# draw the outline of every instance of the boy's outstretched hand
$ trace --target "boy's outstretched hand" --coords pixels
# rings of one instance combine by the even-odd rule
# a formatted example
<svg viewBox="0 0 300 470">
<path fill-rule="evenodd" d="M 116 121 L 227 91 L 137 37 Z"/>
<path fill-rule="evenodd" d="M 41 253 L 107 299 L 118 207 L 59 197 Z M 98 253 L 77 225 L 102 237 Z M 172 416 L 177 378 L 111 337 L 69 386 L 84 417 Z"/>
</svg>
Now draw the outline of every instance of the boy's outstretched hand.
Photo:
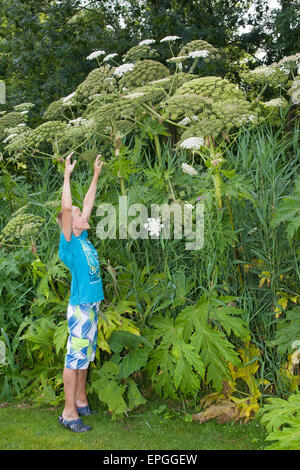
<svg viewBox="0 0 300 470">
<path fill-rule="evenodd" d="M 74 151 L 73 151 L 66 157 L 65 164 L 65 174 L 71 174 L 76 164 L 77 160 L 74 160 L 73 164 L 72 162 L 71 164 L 71 157 L 74 153 Z"/>
<path fill-rule="evenodd" d="M 101 160 L 101 154 L 99 154 L 96 158 L 94 165 L 94 175 L 98 177 L 99 177 L 100 173 L 101 173 L 102 167 L 105 162 Z"/>
</svg>

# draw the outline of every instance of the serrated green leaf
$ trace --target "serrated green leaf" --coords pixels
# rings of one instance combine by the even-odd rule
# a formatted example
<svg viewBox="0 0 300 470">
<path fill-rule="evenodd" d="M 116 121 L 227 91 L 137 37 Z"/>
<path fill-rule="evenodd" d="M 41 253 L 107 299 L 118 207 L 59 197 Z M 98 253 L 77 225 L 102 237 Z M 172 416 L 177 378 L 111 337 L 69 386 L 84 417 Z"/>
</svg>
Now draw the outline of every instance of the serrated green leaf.
<svg viewBox="0 0 300 470">
<path fill-rule="evenodd" d="M 127 392 L 128 400 L 128 406 L 131 410 L 132 409 L 138 406 L 146 403 L 146 399 L 143 397 L 138 388 L 136 383 L 132 379 L 128 379 L 128 388 Z"/>
</svg>

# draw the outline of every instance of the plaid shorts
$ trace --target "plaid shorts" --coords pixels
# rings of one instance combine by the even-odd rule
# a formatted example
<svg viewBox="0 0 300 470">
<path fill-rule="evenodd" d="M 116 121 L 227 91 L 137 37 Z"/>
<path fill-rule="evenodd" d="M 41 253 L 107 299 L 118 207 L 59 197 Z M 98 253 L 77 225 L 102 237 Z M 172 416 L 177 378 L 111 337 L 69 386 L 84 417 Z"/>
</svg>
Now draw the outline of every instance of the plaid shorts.
<svg viewBox="0 0 300 470">
<path fill-rule="evenodd" d="M 86 369 L 89 367 L 89 363 L 94 360 L 97 346 L 97 335 L 98 313 L 101 301 L 91 303 L 87 303 L 76 305 L 68 305 L 67 315 L 68 321 L 68 329 L 69 335 L 67 343 L 67 352 L 65 360 L 65 367 L 71 369 Z"/>
</svg>

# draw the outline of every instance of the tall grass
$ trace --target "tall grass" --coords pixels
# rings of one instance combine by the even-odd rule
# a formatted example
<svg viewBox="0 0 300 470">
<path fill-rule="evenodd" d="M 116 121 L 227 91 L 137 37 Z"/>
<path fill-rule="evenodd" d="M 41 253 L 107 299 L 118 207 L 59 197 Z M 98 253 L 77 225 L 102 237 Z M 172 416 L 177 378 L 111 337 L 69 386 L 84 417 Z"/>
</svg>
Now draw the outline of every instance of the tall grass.
<svg viewBox="0 0 300 470">
<path fill-rule="evenodd" d="M 296 124 L 294 128 L 290 133 L 284 132 L 283 126 L 279 129 L 269 126 L 263 126 L 254 131 L 246 131 L 238 138 L 234 147 L 227 152 L 226 158 L 235 169 L 249 178 L 253 182 L 255 203 L 235 204 L 233 208 L 235 223 L 239 232 L 241 260 L 247 264 L 252 264 L 254 260 L 262 260 L 261 266 L 254 262 L 251 269 L 245 273 L 244 291 L 242 297 L 243 306 L 247 308 L 253 340 L 262 352 L 261 375 L 273 384 L 273 390 L 277 393 L 285 392 L 285 386 L 279 373 L 280 364 L 283 359 L 276 351 L 268 349 L 266 344 L 273 336 L 277 321 L 274 311 L 281 290 L 292 296 L 299 293 L 300 284 L 299 271 L 299 258 L 297 259 L 297 245 L 289 245 L 283 225 L 272 230 L 270 224 L 275 210 L 284 195 L 291 193 L 293 189 L 295 178 L 299 172 L 300 151 L 297 145 L 299 138 L 299 129 Z M 258 275 L 262 275 L 263 270 L 267 279 L 260 288 Z"/>
</svg>

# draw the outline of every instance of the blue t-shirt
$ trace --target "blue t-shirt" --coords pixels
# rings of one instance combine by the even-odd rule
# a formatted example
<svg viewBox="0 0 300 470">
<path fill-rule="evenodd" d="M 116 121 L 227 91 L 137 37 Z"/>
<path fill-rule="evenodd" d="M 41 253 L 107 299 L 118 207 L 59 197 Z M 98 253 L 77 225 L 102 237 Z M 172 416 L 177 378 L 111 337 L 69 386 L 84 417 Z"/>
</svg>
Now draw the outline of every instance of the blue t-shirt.
<svg viewBox="0 0 300 470">
<path fill-rule="evenodd" d="M 90 241 L 87 238 L 88 235 L 85 229 L 78 238 L 72 234 L 69 243 L 65 238 L 63 232 L 61 232 L 59 247 L 59 256 L 61 260 L 69 269 L 72 275 L 71 292 L 69 303 L 71 305 L 77 305 L 83 303 L 96 302 L 104 299 L 103 288 L 97 251 Z"/>
</svg>

